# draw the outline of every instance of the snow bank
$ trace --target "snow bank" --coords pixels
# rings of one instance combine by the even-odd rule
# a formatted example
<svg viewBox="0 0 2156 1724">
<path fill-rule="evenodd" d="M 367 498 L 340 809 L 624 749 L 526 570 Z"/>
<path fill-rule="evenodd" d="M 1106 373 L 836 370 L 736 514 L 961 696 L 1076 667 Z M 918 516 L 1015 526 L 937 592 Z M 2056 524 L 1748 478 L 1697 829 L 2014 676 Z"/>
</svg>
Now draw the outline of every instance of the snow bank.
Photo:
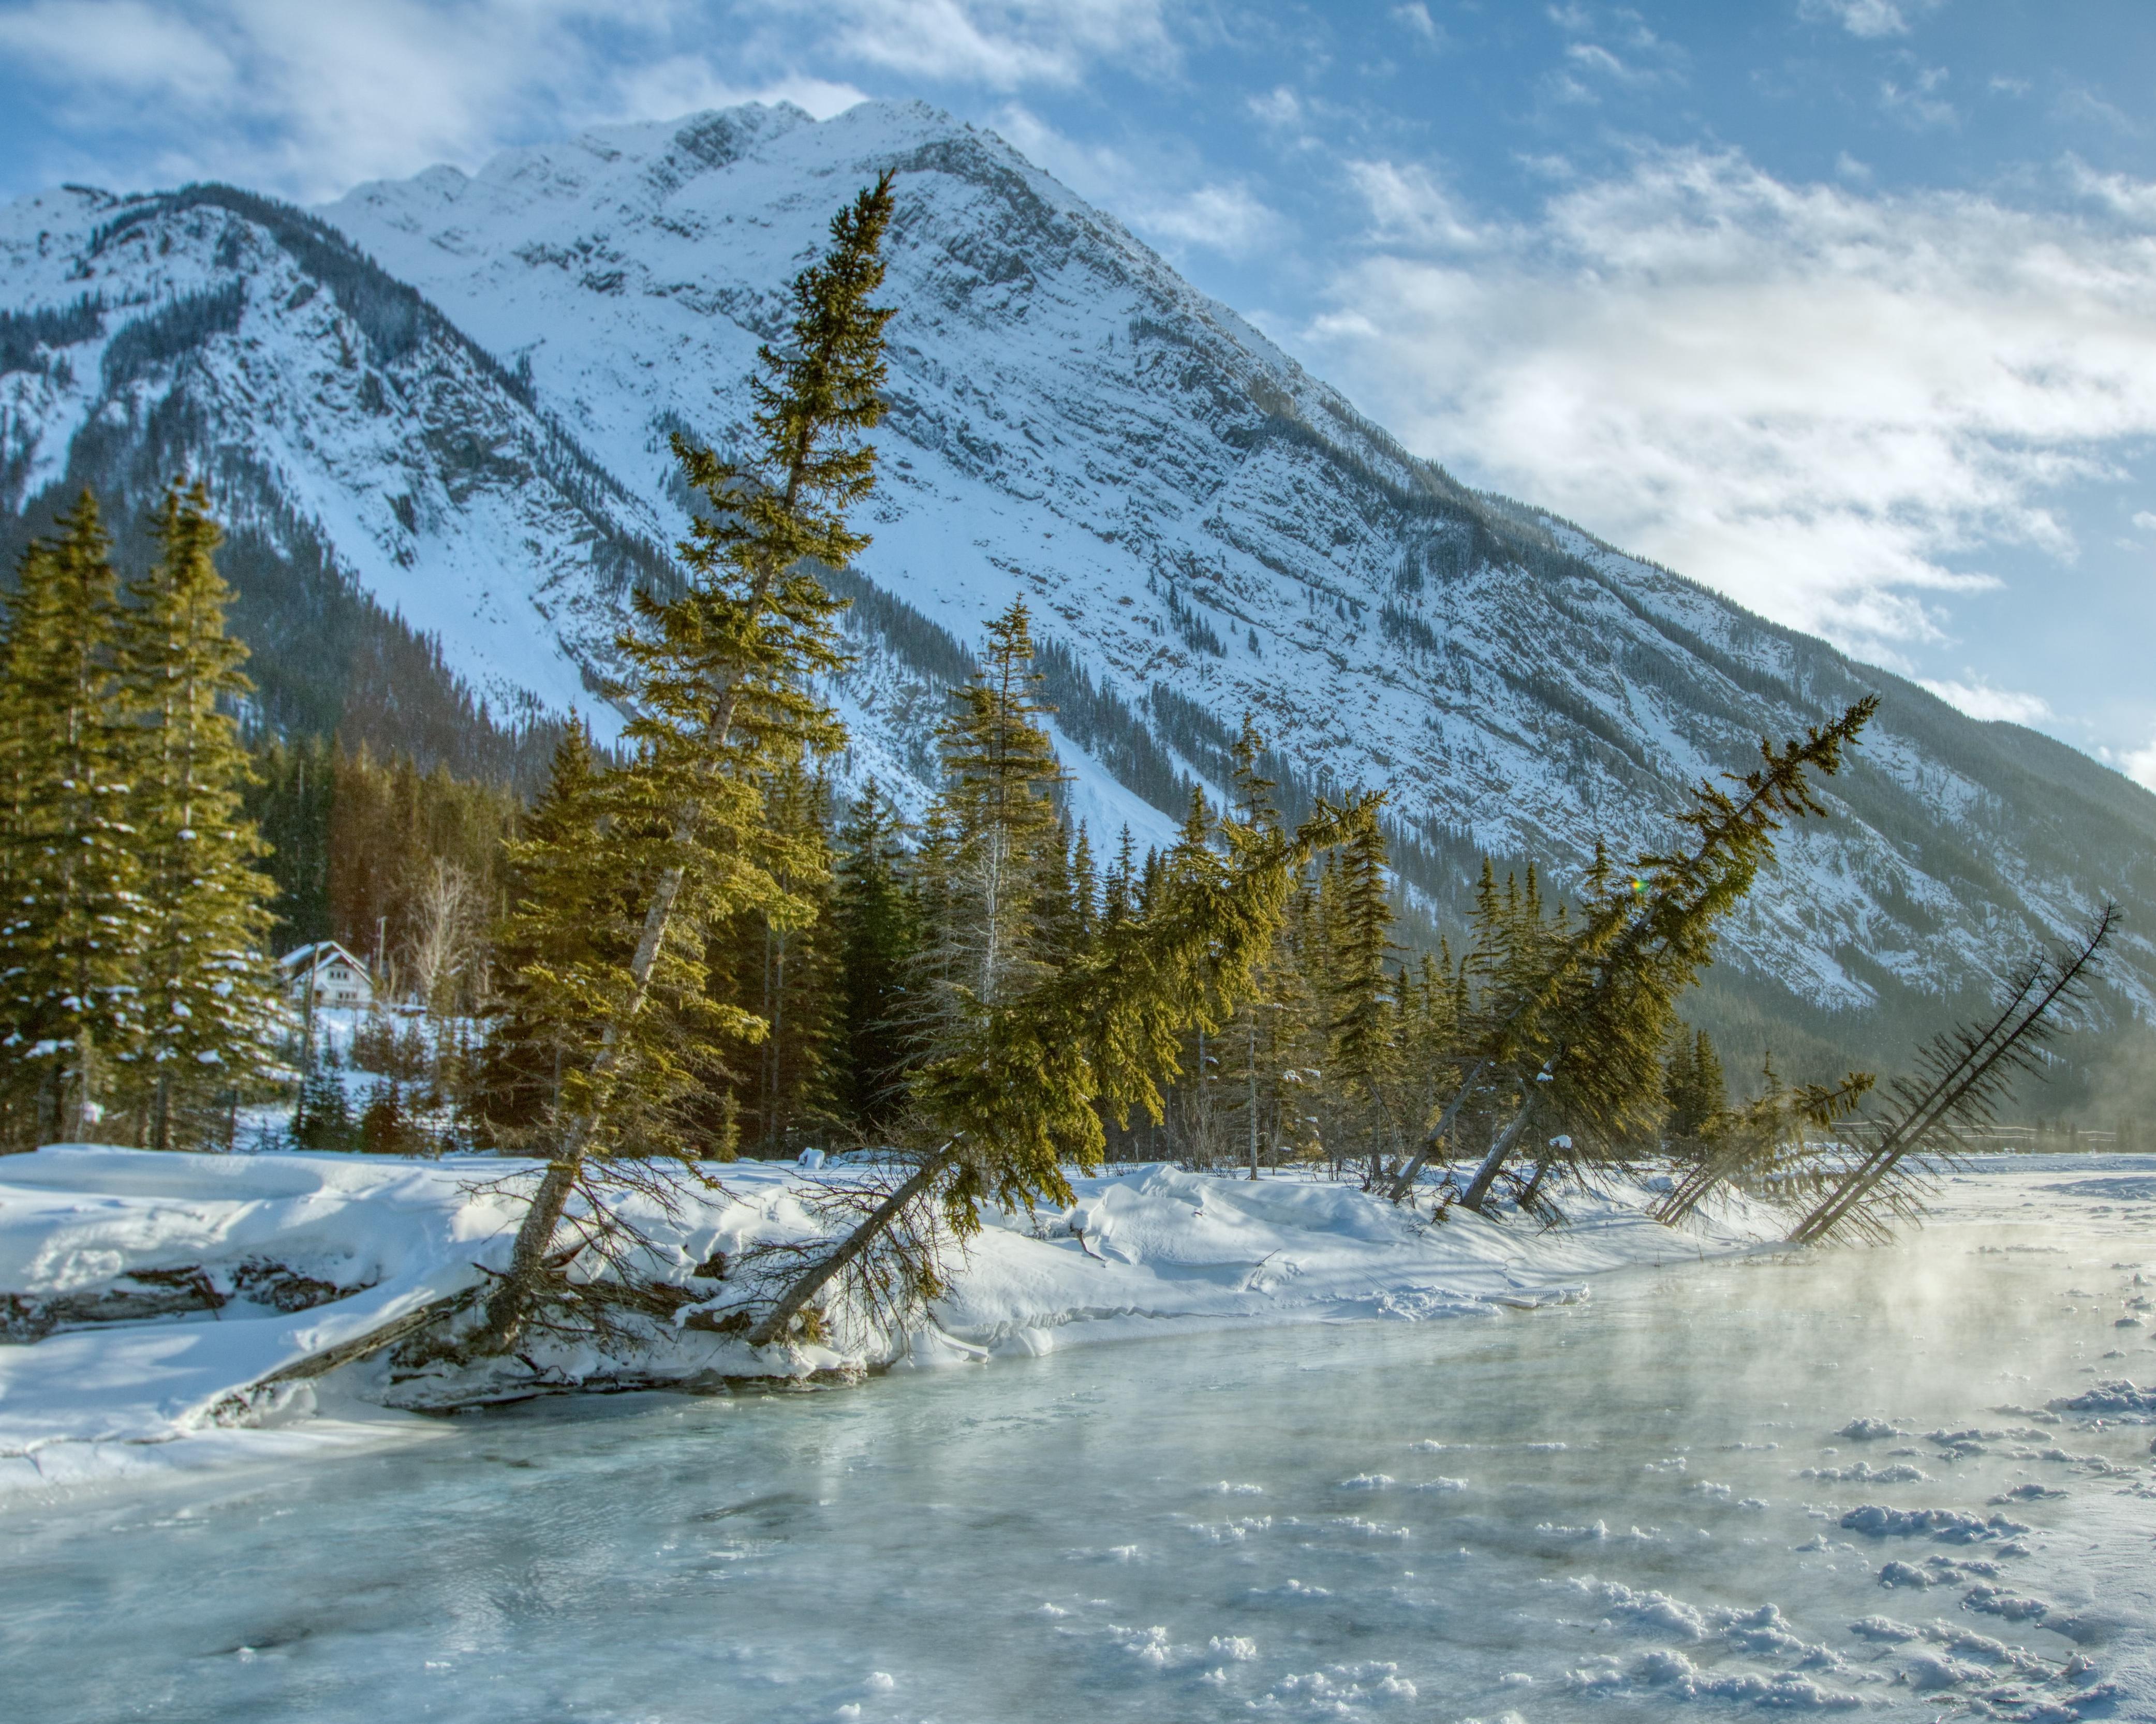
<svg viewBox="0 0 2156 1724">
<path fill-rule="evenodd" d="M 0 1460 L 13 1461 L 0 1480 L 69 1460 L 48 1452 L 54 1444 L 151 1444 L 217 1427 L 218 1403 L 262 1377 L 477 1283 L 483 1265 L 505 1257 L 516 1203 L 470 1191 L 447 1167 L 357 1157 L 167 1155 L 94 1146 L 59 1146 L 0 1162 L 0 1288 L 15 1306 L 128 1287 L 137 1273 L 195 1269 L 228 1303 L 182 1317 L 67 1329 L 28 1344 L 0 1347 Z M 310 1308 L 290 1311 L 247 1296 L 248 1268 L 271 1263 L 319 1280 L 332 1296 Z"/>
<path fill-rule="evenodd" d="M 326 1154 L 187 1155 L 68 1145 L 0 1161 L 0 1284 L 18 1344 L 0 1346 L 0 1489 L 159 1464 L 146 1444 L 188 1449 L 192 1464 L 236 1444 L 345 1440 L 352 1426 L 318 1418 L 312 1384 L 245 1395 L 249 1385 L 430 1303 L 475 1289 L 506 1261 L 522 1201 L 500 1183 L 523 1165 L 492 1159 L 428 1162 Z M 916 1334 L 874 1337 L 851 1352 L 750 1350 L 737 1338 L 682 1328 L 675 1342 L 627 1361 L 578 1348 L 538 1349 L 539 1387 L 708 1386 L 724 1379 L 883 1364 L 932 1366 L 1154 1331 L 1165 1321 L 1209 1324 L 1480 1316 L 1584 1296 L 1584 1276 L 1625 1265 L 1734 1249 L 1775 1235 L 1771 1219 L 1742 1208 L 1681 1234 L 1645 1219 L 1646 1193 L 1625 1188 L 1567 1196 L 1572 1225 L 1550 1233 L 1458 1214 L 1440 1227 L 1348 1186 L 1289 1178 L 1248 1182 L 1152 1167 L 1076 1181 L 1070 1209 L 988 1215 L 929 1325 Z M 724 1168 L 724 1186 L 671 1225 L 654 1213 L 639 1217 L 658 1241 L 660 1275 L 685 1281 L 712 1252 L 819 1230 L 803 1200 L 831 1171 L 751 1162 Z M 406 1403 L 441 1405 L 535 1388 L 453 1373 Z M 326 1380 L 344 1403 L 383 1400 L 387 1379 L 358 1366 Z M 117 1322 L 87 1320 L 95 1311 L 132 1312 L 146 1292 L 185 1308 Z"/>
</svg>

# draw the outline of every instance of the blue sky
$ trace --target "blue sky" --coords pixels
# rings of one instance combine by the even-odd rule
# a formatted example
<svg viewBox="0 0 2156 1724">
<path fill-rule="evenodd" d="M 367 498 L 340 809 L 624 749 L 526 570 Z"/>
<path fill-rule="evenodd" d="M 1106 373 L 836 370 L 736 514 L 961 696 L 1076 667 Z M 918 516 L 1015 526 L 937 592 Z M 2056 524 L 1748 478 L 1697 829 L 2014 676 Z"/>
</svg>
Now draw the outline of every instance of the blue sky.
<svg viewBox="0 0 2156 1724">
<path fill-rule="evenodd" d="M 445 160 L 473 168 L 494 150 L 611 119 L 664 117 L 742 99 L 787 97 L 825 115 L 865 96 L 921 97 L 993 128 L 1135 229 L 1399 434 L 1466 479 L 1549 505 L 1608 538 L 1931 685 L 1975 714 L 2027 721 L 2156 782 L 2156 13 L 2144 0 L 1781 0 L 1620 6 L 1430 0 L 1324 7 L 1141 0 L 0 0 L 0 188 L 12 197 L 67 178 L 134 189 L 215 175 L 307 201 Z"/>
</svg>

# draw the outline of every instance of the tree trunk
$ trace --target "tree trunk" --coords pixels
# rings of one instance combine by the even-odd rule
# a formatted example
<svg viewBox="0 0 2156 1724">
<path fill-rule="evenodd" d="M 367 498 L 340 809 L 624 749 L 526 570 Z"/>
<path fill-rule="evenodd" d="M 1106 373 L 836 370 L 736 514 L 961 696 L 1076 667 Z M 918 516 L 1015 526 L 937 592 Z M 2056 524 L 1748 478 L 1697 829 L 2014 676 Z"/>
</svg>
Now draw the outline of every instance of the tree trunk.
<svg viewBox="0 0 2156 1724">
<path fill-rule="evenodd" d="M 1416 1152 L 1394 1181 L 1389 1193 L 1389 1200 L 1396 1204 L 1403 1201 L 1411 1189 L 1414 1181 L 1438 1146 L 1446 1139 L 1459 1113 L 1486 1068 L 1487 1061 L 1478 1061 L 1434 1126 L 1426 1132 Z"/>
<path fill-rule="evenodd" d="M 556 1232 L 580 1172 L 585 1139 L 581 1125 L 562 1156 L 549 1162 L 518 1229 L 510 1267 L 488 1300 L 485 1324 L 470 1342 L 470 1350 L 482 1356 L 507 1353 L 518 1343 L 548 1272 L 547 1264 Z"/>
<path fill-rule="evenodd" d="M 1494 1181 L 1510 1151 L 1526 1126 L 1535 1108 L 1535 1099 L 1530 1095 L 1491 1146 L 1461 1200 L 1464 1208 L 1481 1213 Z"/>
<path fill-rule="evenodd" d="M 831 1280 L 862 1254 L 909 1203 L 922 1194 L 937 1177 L 955 1158 L 955 1150 L 949 1146 L 932 1156 L 830 1253 L 793 1280 L 773 1310 L 747 1334 L 748 1345 L 760 1347 L 782 1337 L 795 1316 Z"/>
</svg>

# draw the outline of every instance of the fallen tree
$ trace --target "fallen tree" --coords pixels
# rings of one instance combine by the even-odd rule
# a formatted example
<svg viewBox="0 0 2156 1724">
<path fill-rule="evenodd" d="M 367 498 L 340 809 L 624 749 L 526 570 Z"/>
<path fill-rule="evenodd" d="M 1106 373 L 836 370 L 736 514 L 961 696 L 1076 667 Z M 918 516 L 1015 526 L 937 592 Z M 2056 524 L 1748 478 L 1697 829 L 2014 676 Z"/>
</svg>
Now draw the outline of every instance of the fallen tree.
<svg viewBox="0 0 2156 1724">
<path fill-rule="evenodd" d="M 2118 907 L 2107 903 L 2095 915 L 2082 936 L 2055 951 L 2034 955 L 2009 977 L 1992 1018 L 1938 1036 L 1922 1052 L 1918 1075 L 1893 1081 L 1887 1113 L 1871 1125 L 1872 1146 L 1828 1183 L 1826 1193 L 1791 1230 L 1791 1244 L 1816 1244 L 1837 1236 L 1885 1237 L 1890 1219 L 1919 1213 L 1924 1181 L 1909 1158 L 1930 1153 L 1950 1158 L 1964 1148 L 1964 1131 L 1992 1123 L 1996 1106 L 2019 1075 L 2041 1072 L 2041 1049 L 2063 1027 L 2067 1011 L 2086 1000 L 2087 984 L 2118 924 Z"/>
</svg>

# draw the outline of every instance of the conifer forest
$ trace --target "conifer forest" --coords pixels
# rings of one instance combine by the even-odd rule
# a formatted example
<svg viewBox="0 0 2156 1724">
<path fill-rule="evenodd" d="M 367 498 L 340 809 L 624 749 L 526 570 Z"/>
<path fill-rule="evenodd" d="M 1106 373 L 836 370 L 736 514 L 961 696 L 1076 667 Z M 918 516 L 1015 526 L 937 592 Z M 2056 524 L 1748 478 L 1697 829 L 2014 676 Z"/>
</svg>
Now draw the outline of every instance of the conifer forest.
<svg viewBox="0 0 2156 1724">
<path fill-rule="evenodd" d="M 2071 223 L 1968 228 L 1991 190 L 1869 191 L 1887 152 L 1786 185 L 1732 145 L 1660 155 L 1621 123 L 1620 90 L 1672 126 L 1709 88 L 1656 9 L 1379 7 L 1389 44 L 1203 109 L 1219 59 L 1351 36 L 1341 8 L 1188 10 L 890 3 L 831 11 L 883 44 L 876 79 L 948 42 L 1003 44 L 993 123 L 1115 188 L 1125 213 L 1094 207 L 976 117 L 857 95 L 860 58 L 726 110 L 547 135 L 559 117 L 761 79 L 759 54 L 809 10 L 740 7 L 690 54 L 683 8 L 360 3 L 340 10 L 0 4 L 0 60 L 95 12 L 143 88 L 280 29 L 332 33 L 361 82 L 411 72 L 342 196 L 307 208 L 213 178 L 140 193 L 67 183 L 0 205 L 0 1715 L 31 1719 L 1069 1724 L 1250 1719 L 1559 1724 L 1858 1712 L 1887 1724 L 2156 1718 L 2156 755 L 1947 653 L 2066 546 L 2066 484 L 2139 556 L 2125 440 L 1937 428 L 1975 399 L 2129 401 L 2144 197 L 2075 156 Z M 1072 33 L 1147 40 L 1156 25 L 1188 55 L 1142 80 L 1142 104 L 1258 143 L 1179 203 L 1181 160 L 1124 155 L 1046 70 Z M 404 155 L 480 122 L 398 46 L 454 18 L 463 59 L 574 44 L 530 144 L 413 172 Z M 1543 203 L 1496 220 L 1449 162 L 1377 160 L 1462 98 L 1498 36 L 1562 46 L 1495 132 Z M 1868 92 L 1974 9 L 1836 1 L 1742 29 L 1862 42 Z M 1274 210 L 1280 168 L 1359 119 L 1310 95 L 1328 79 L 1425 103 Z M 1931 280 L 1964 268 L 2026 316 L 1993 346 L 1971 316 L 1882 310 L 1897 258 Z M 1384 354 L 1400 437 L 1306 367 L 1413 325 Z M 1810 224 L 1740 339 L 1713 309 L 1781 225 Z M 1515 144 L 1584 119 L 1626 157 L 1629 189 Z M 1597 537 L 1656 511 L 1695 536 L 1699 579 Z M 1742 507 L 1671 463 L 1682 413 L 1711 423 Z M 1378 212 L 1337 258 L 1295 250 L 1348 192 Z M 2098 366 L 2029 308 L 2102 305 Z M 1918 506 L 1907 470 L 1952 458 L 1967 494 Z M 625 43 L 684 50 L 593 96 Z M 1538 482 L 1596 529 L 1497 487 L 1559 455 Z M 1974 101 L 1959 65 L 1920 86 L 1924 110 Z M 1456 416 L 1503 413 L 1438 463 Z"/>
</svg>

